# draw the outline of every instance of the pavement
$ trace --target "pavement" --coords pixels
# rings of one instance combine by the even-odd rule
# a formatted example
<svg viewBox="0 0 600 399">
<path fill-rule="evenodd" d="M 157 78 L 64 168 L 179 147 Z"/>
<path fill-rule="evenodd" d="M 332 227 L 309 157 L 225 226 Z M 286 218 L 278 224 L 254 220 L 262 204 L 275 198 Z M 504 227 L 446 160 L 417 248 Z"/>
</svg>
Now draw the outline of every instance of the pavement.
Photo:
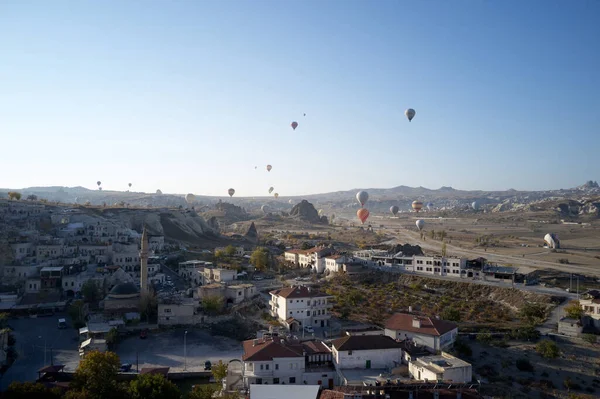
<svg viewBox="0 0 600 399">
<path fill-rule="evenodd" d="M 34 318 L 27 318 L 11 319 L 9 323 L 16 338 L 16 347 L 19 357 L 0 379 L 0 390 L 5 390 L 12 381 L 34 381 L 38 377 L 37 370 L 52 363 L 65 365 L 65 371 L 74 371 L 79 364 L 78 341 L 78 332 L 70 326 L 66 329 L 58 329 L 58 318 L 65 318 L 69 320 L 66 314 L 57 314 L 53 316 Z M 47 355 L 44 362 L 44 351 Z"/>
<path fill-rule="evenodd" d="M 204 361 L 209 360 L 214 364 L 220 360 L 227 362 L 233 359 L 240 359 L 243 353 L 242 344 L 237 341 L 222 337 L 213 336 L 207 331 L 191 327 L 186 329 L 182 328 L 163 331 L 151 331 L 146 339 L 141 339 L 137 336 L 128 337 L 117 345 L 116 352 L 119 356 L 122 363 L 131 363 L 135 369 L 137 359 L 140 369 L 144 367 L 169 367 L 174 371 L 182 371 L 186 362 L 188 371 L 204 371 Z M 186 357 L 184 357 L 184 339 L 185 331 L 188 331 L 185 345 Z"/>
</svg>

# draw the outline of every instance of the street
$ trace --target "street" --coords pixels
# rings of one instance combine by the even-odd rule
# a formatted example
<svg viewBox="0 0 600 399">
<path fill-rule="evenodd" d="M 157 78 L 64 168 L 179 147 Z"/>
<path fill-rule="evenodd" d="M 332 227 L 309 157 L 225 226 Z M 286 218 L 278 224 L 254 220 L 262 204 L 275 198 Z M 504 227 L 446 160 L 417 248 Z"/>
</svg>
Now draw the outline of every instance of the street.
<svg viewBox="0 0 600 399">
<path fill-rule="evenodd" d="M 78 333 L 70 324 L 68 329 L 58 329 L 58 318 L 69 318 L 63 314 L 57 314 L 49 317 L 12 319 L 8 322 L 12 328 L 16 339 L 16 347 L 18 354 L 18 358 L 2 377 L 0 381 L 0 390 L 5 390 L 12 381 L 34 381 L 37 377 L 37 370 L 52 363 L 65 365 L 65 371 L 74 371 L 79 364 L 78 343 Z"/>
</svg>

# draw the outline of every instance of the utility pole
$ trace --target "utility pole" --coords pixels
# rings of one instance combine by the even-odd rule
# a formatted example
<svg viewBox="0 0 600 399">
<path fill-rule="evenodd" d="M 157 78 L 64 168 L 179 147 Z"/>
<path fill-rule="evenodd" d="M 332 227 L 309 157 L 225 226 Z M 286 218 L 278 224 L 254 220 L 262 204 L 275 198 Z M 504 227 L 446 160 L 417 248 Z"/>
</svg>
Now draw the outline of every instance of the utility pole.
<svg viewBox="0 0 600 399">
<path fill-rule="evenodd" d="M 52 367 L 53 365 L 53 348 L 51 344 L 50 349 L 50 360 Z"/>
<path fill-rule="evenodd" d="M 569 291 L 572 292 L 572 273 L 570 273 L 570 284 Z"/>
<path fill-rule="evenodd" d="M 188 331 L 186 330 L 184 333 L 184 371 L 187 371 L 187 335 Z"/>
<path fill-rule="evenodd" d="M 579 297 L 579 276 L 577 276 L 577 300 L 581 299 Z"/>
<path fill-rule="evenodd" d="M 139 373 L 139 351 L 136 351 L 136 372 Z"/>
</svg>

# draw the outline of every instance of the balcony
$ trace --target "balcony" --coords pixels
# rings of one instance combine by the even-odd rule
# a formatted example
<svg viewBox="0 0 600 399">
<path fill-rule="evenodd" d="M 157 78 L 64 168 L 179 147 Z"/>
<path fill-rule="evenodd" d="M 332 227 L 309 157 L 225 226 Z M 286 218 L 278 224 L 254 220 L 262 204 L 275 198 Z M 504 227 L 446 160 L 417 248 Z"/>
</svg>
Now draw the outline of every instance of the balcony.
<svg viewBox="0 0 600 399">
<path fill-rule="evenodd" d="M 279 304 L 278 303 L 273 301 L 269 301 L 269 307 L 271 308 L 275 307 L 273 308 L 279 308 Z"/>
<path fill-rule="evenodd" d="M 265 377 L 269 377 L 273 376 L 273 370 L 262 370 L 258 369 L 257 371 L 256 367 L 253 371 L 245 370 L 244 375 L 244 377 L 258 377 L 260 378 Z"/>
</svg>

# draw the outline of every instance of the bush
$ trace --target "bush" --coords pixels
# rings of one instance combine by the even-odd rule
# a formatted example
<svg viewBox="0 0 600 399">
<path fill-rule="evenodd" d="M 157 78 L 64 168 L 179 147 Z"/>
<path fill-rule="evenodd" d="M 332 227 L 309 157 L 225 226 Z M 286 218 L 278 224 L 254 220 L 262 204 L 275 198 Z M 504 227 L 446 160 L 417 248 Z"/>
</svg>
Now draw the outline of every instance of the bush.
<svg viewBox="0 0 600 399">
<path fill-rule="evenodd" d="M 520 358 L 516 360 L 516 366 L 519 371 L 522 371 L 533 372 L 534 370 L 533 366 L 528 359 L 522 358 Z"/>
<path fill-rule="evenodd" d="M 478 335 L 477 333 L 477 341 L 487 344 L 489 344 L 492 340 L 492 336 L 490 332 L 486 330 L 482 330 Z"/>
<path fill-rule="evenodd" d="M 548 340 L 544 340 L 539 342 L 536 346 L 536 350 L 542 357 L 550 359 L 554 358 L 559 357 L 560 351 L 556 343 L 552 341 Z"/>
<path fill-rule="evenodd" d="M 472 356 L 472 350 L 470 346 L 464 342 L 460 340 L 457 340 L 454 344 L 454 349 L 460 354 L 468 357 Z"/>
<path fill-rule="evenodd" d="M 597 336 L 593 334 L 583 334 L 581 338 L 588 342 L 592 344 L 596 343 L 597 341 Z"/>
</svg>

